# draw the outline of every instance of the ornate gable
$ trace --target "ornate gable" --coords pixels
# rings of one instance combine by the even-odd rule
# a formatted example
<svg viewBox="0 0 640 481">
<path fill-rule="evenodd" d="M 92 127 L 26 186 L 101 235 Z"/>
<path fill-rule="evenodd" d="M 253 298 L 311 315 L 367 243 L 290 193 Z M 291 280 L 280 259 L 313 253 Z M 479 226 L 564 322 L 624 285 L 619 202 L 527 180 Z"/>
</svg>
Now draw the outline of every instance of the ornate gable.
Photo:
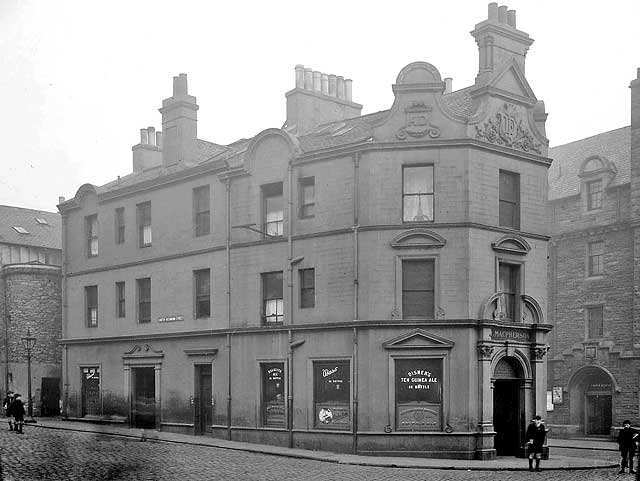
<svg viewBox="0 0 640 481">
<path fill-rule="evenodd" d="M 454 346 L 454 342 L 444 338 L 431 334 L 424 330 L 420 329 L 416 329 L 407 333 L 389 340 L 382 343 L 382 348 L 387 349 L 450 349 Z"/>
</svg>

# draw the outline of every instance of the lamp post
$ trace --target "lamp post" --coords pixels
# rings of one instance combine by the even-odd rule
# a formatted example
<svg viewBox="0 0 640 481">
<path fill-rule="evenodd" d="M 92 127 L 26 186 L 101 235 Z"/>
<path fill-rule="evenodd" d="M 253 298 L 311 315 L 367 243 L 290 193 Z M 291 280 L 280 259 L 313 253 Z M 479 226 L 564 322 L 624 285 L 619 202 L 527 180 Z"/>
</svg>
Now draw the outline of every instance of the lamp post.
<svg viewBox="0 0 640 481">
<path fill-rule="evenodd" d="M 28 377 L 28 415 L 29 419 L 24 422 L 33 423 L 37 422 L 33 418 L 32 402 L 31 377 L 31 352 L 34 347 L 36 343 L 36 338 L 32 336 L 28 328 L 26 336 L 22 337 L 21 339 L 24 346 L 27 351 Z"/>
</svg>

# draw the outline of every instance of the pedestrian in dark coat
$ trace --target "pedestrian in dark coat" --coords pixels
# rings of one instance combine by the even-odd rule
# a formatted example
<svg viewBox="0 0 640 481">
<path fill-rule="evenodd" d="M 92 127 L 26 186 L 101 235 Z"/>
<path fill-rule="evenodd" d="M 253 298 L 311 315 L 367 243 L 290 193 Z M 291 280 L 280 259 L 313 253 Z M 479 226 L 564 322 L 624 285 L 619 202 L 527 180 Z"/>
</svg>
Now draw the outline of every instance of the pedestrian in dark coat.
<svg viewBox="0 0 640 481">
<path fill-rule="evenodd" d="M 5 412 L 5 416 L 8 418 L 9 432 L 14 430 L 12 419 L 13 414 L 12 413 L 12 406 L 14 399 L 14 394 L 12 391 L 8 391 L 6 396 L 3 401 L 3 408 Z"/>
<path fill-rule="evenodd" d="M 534 471 L 533 464 L 535 458 L 535 471 L 541 471 L 540 466 L 540 462 L 546 435 L 548 431 L 544 423 L 539 415 L 536 415 L 531 421 L 526 432 L 526 437 L 528 449 L 529 467 L 529 471 Z"/>
<path fill-rule="evenodd" d="M 619 445 L 619 449 L 621 453 L 621 468 L 619 473 L 624 473 L 628 463 L 629 469 L 629 473 L 635 473 L 633 467 L 633 463 L 635 451 L 635 439 L 638 435 L 635 429 L 631 428 L 630 420 L 625 420 L 623 423 L 623 429 L 620 430 L 617 437 L 617 441 Z"/>
<path fill-rule="evenodd" d="M 25 409 L 20 394 L 16 392 L 12 408 L 12 412 L 14 416 L 15 424 L 14 431 L 19 434 L 23 434 L 24 417 Z"/>
</svg>

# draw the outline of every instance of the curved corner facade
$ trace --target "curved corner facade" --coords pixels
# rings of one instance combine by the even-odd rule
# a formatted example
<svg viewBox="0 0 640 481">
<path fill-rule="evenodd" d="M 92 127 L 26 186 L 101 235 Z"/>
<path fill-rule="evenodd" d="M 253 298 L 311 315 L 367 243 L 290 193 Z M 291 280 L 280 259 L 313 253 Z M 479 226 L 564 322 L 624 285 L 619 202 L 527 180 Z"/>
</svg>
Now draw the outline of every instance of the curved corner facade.
<svg viewBox="0 0 640 481">
<path fill-rule="evenodd" d="M 359 453 L 490 459 L 499 454 L 513 454 L 521 443 L 528 418 L 546 410 L 546 336 L 551 328 L 546 318 L 547 240 L 545 210 L 548 165 L 544 109 L 525 80 L 523 57 L 484 61 L 475 85 L 453 92 L 434 66 L 420 61 L 403 68 L 392 88 L 396 99 L 390 109 L 360 117 L 360 105 L 352 101 L 352 81 L 296 66 L 296 87 L 286 94 L 289 117 L 284 129 L 268 129 L 251 139 L 224 146 L 196 139 L 175 141 L 169 164 L 157 152 L 168 145 L 143 143 L 134 148 L 135 173 L 103 186 L 83 185 L 73 199 L 62 203 L 64 267 L 64 412 L 67 417 L 101 417 L 145 427 L 302 448 Z M 485 35 L 501 36 L 495 47 L 526 51 L 531 39 L 513 26 L 494 16 L 490 5 L 489 16 L 473 33 L 486 56 Z M 163 126 L 189 121 L 187 132 L 195 131 L 196 98 L 187 94 L 186 75 L 174 78 L 174 98 L 163 101 Z M 192 115 L 187 120 L 169 111 L 187 105 Z"/>
</svg>

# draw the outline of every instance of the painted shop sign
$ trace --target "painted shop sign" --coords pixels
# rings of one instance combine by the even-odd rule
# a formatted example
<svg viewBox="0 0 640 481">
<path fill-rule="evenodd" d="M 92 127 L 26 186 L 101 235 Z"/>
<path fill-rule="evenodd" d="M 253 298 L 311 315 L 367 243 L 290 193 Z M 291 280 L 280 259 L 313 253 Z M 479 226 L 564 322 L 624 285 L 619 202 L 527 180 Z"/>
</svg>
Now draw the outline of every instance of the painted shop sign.
<svg viewBox="0 0 640 481">
<path fill-rule="evenodd" d="M 182 315 L 178 316 L 174 316 L 162 317 L 158 318 L 158 322 L 167 322 L 184 321 L 184 316 L 180 316 Z"/>
<path fill-rule="evenodd" d="M 432 431 L 441 429 L 442 376 L 442 359 L 396 359 L 395 365 L 396 417 L 396 424 L 398 429 Z"/>
<path fill-rule="evenodd" d="M 350 424 L 350 365 L 348 361 L 340 361 L 338 362 L 320 362 L 314 363 L 314 384 L 315 426 L 319 428 L 338 429 L 347 429 Z"/>
<path fill-rule="evenodd" d="M 525 341 L 529 341 L 529 332 L 516 329 L 504 328 L 492 328 L 491 333 L 491 340 L 508 340 Z"/>
</svg>

